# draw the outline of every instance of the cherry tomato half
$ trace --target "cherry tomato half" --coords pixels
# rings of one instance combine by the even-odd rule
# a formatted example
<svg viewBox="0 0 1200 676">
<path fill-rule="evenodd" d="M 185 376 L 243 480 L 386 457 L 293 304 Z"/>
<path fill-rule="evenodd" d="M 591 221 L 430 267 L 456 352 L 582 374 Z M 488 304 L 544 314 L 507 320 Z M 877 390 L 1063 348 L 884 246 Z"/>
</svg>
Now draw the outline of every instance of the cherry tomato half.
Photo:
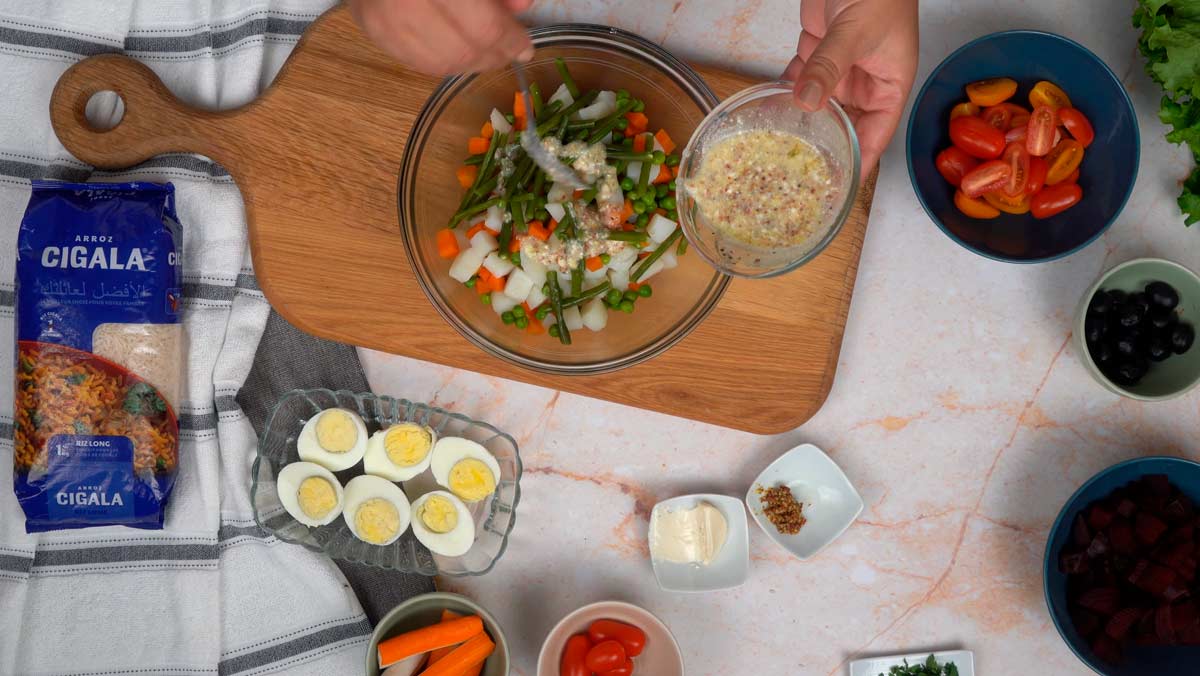
<svg viewBox="0 0 1200 676">
<path fill-rule="evenodd" d="M 634 669 L 634 665 L 632 659 L 626 659 L 625 664 L 618 668 L 603 672 L 602 672 L 597 676 L 632 676 Z"/>
<path fill-rule="evenodd" d="M 1017 82 L 1009 78 L 993 78 L 972 83 L 966 86 L 966 92 L 971 102 L 981 107 L 994 106 L 1005 101 L 1013 96 L 1017 90 Z"/>
<path fill-rule="evenodd" d="M 1027 128 L 1028 118 L 1026 116 L 1026 124 L 1021 126 L 1010 128 L 1005 134 L 1006 143 L 1011 144 L 1015 142 L 1024 143 L 1027 136 L 1028 126 Z"/>
<path fill-rule="evenodd" d="M 1014 196 L 1018 198 L 1024 194 L 1028 184 L 1031 162 L 1031 157 L 1022 143 L 1013 143 L 1008 146 L 1003 157 L 1003 161 L 1007 162 L 1011 170 L 1009 178 L 1003 192 L 1010 196 Z"/>
<path fill-rule="evenodd" d="M 996 159 L 1003 153 L 1005 146 L 1004 133 L 990 125 L 981 118 L 963 116 L 951 120 L 949 130 L 951 141 L 958 147 L 973 156 L 982 159 Z"/>
<path fill-rule="evenodd" d="M 592 671 L 586 664 L 586 658 L 592 646 L 590 639 L 586 634 L 575 634 L 568 639 L 562 654 L 560 664 L 560 676 L 592 676 Z"/>
<path fill-rule="evenodd" d="M 1043 219 L 1051 217 L 1072 207 L 1082 199 L 1082 190 L 1077 184 L 1069 183 L 1062 183 L 1058 185 L 1047 186 L 1039 193 L 1031 198 L 1030 210 L 1035 219 Z"/>
<path fill-rule="evenodd" d="M 585 660 L 586 667 L 593 672 L 603 672 L 618 668 L 624 665 L 627 657 L 624 649 L 620 642 L 613 640 L 607 640 L 596 644 L 588 651 Z"/>
<path fill-rule="evenodd" d="M 978 160 L 956 146 L 950 146 L 937 155 L 935 162 L 936 167 L 943 177 L 952 185 L 956 187 L 960 185 L 963 176 L 980 164 Z"/>
<path fill-rule="evenodd" d="M 1048 166 L 1044 158 L 1032 157 L 1030 163 L 1029 179 L 1027 180 L 1026 192 L 1029 196 L 1038 193 L 1044 188 L 1046 175 L 1048 170 Z"/>
<path fill-rule="evenodd" d="M 1077 167 L 1062 183 L 1078 183 L 1078 179 L 1080 175 L 1080 171 Z"/>
<path fill-rule="evenodd" d="M 960 190 L 955 192 L 954 201 L 957 208 L 968 217 L 980 219 L 991 219 L 1000 216 L 1000 211 L 982 199 L 968 197 Z"/>
<path fill-rule="evenodd" d="M 1054 137 L 1057 130 L 1057 117 L 1053 108 L 1044 105 L 1036 108 L 1031 115 L 1027 128 L 1026 143 L 1027 149 L 1032 156 L 1045 156 L 1054 146 Z"/>
<path fill-rule="evenodd" d="M 963 177 L 959 187 L 964 194 L 969 197 L 980 197 L 985 193 L 1003 189 L 1007 185 L 1011 175 L 1011 169 L 1009 163 L 1001 160 L 994 160 L 981 164 Z"/>
<path fill-rule="evenodd" d="M 1095 132 L 1089 120 L 1079 110 L 1072 108 L 1063 108 L 1058 111 L 1059 119 L 1069 134 L 1086 149 L 1095 139 Z"/>
<path fill-rule="evenodd" d="M 951 111 L 950 116 L 951 120 L 961 116 L 977 116 L 980 112 L 980 107 L 970 102 L 963 102 L 954 106 Z"/>
<path fill-rule="evenodd" d="M 1011 120 L 1009 125 L 1009 129 L 1012 130 L 1020 129 L 1024 132 L 1027 128 L 1028 123 L 1031 115 L 1025 112 L 1024 114 L 1014 115 Z"/>
<path fill-rule="evenodd" d="M 1046 185 L 1053 185 L 1063 182 L 1080 166 L 1085 152 L 1081 143 L 1074 139 L 1064 139 L 1045 157 L 1048 165 L 1046 180 Z"/>
<path fill-rule="evenodd" d="M 1014 118 L 1022 115 L 1026 116 L 1030 115 L 1031 111 L 1020 105 L 1010 102 L 1004 102 L 997 105 L 1007 110 L 1008 110 Z"/>
<path fill-rule="evenodd" d="M 987 193 L 982 197 L 989 205 L 1002 212 L 1019 215 L 1030 212 L 1031 197 L 1027 195 L 1022 195 L 1016 198 L 1010 197 L 1002 191 Z"/>
<path fill-rule="evenodd" d="M 1001 104 L 983 109 L 980 115 L 985 122 L 1002 131 L 1008 131 L 1012 117 L 1012 112 L 1006 108 Z"/>
<path fill-rule="evenodd" d="M 1057 110 L 1063 108 L 1071 107 L 1071 101 L 1065 92 L 1055 84 L 1047 81 L 1039 81 L 1032 89 L 1029 96 L 1029 100 L 1031 104 L 1035 109 L 1040 106 L 1047 106 Z"/>
<path fill-rule="evenodd" d="M 588 630 L 589 637 L 593 643 L 599 643 L 608 640 L 615 640 L 621 643 L 628 657 L 635 657 L 641 654 L 645 647 L 646 641 L 646 635 L 640 628 L 626 623 L 613 620 L 603 619 L 592 622 Z"/>
</svg>

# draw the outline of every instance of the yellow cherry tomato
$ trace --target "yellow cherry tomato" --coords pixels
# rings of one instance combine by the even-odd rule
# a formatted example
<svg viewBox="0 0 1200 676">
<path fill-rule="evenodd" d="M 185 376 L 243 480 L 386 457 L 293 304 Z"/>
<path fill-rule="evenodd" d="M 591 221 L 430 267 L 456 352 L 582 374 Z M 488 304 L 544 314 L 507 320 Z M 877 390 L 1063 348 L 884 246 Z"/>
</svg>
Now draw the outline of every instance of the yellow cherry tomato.
<svg viewBox="0 0 1200 676">
<path fill-rule="evenodd" d="M 1071 101 L 1065 92 L 1056 85 L 1048 81 L 1039 81 L 1033 88 L 1030 93 L 1029 98 L 1031 105 L 1035 108 L 1042 105 L 1048 106 L 1056 110 L 1063 108 L 1067 108 L 1072 107 Z"/>
<path fill-rule="evenodd" d="M 980 107 L 985 107 L 997 105 L 1012 97 L 1016 93 L 1018 85 L 1016 81 L 1010 78 L 993 78 L 972 83 L 966 86 L 966 92 L 971 102 Z"/>
<path fill-rule="evenodd" d="M 970 102 L 963 102 L 954 106 L 950 114 L 950 119 L 952 120 L 958 117 L 967 116 L 977 116 L 980 112 L 980 107 Z"/>
<path fill-rule="evenodd" d="M 1018 215 L 1028 213 L 1030 210 L 1031 199 L 1029 195 L 1024 195 L 1014 198 L 1009 197 L 1001 191 L 984 193 L 983 199 L 990 205 L 996 209 L 1003 212 Z"/>
<path fill-rule="evenodd" d="M 971 218 L 984 219 L 990 219 L 998 217 L 1001 213 L 998 209 L 990 205 L 982 199 L 968 197 L 960 190 L 954 194 L 954 202 L 957 208 L 964 214 Z"/>
<path fill-rule="evenodd" d="M 1048 165 L 1046 180 L 1046 185 L 1055 185 L 1069 178 L 1074 171 L 1080 166 L 1085 152 L 1081 143 L 1074 139 L 1069 138 L 1061 141 L 1045 158 Z"/>
</svg>

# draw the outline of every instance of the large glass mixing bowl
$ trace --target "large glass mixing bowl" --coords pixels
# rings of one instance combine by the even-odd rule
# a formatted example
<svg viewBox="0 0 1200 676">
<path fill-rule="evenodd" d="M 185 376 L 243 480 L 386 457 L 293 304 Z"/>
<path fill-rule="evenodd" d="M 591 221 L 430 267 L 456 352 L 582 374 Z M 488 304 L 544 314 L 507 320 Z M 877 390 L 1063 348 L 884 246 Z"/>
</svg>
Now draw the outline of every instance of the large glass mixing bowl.
<svg viewBox="0 0 1200 676">
<path fill-rule="evenodd" d="M 467 138 L 475 136 L 493 108 L 510 110 L 517 85 L 513 70 L 508 70 L 448 78 L 431 96 L 415 122 L 405 153 L 399 179 L 401 227 L 416 278 L 438 312 L 472 343 L 505 360 L 536 371 L 559 374 L 589 374 L 616 370 L 649 359 L 683 339 L 716 305 L 730 280 L 693 253 L 680 257 L 678 267 L 660 272 L 651 281 L 653 296 L 637 302 L 635 313 L 610 312 L 607 326 L 602 332 L 572 331 L 572 345 L 563 345 L 546 334 L 533 335 L 502 323 L 499 316 L 470 289 L 448 276 L 450 262 L 438 256 L 435 233 L 445 227 L 463 195 L 454 173 L 466 157 Z M 573 24 L 539 27 L 531 31 L 537 54 L 527 68 L 530 81 L 537 81 L 546 97 L 561 83 L 553 59 L 563 57 L 580 88 L 625 89 L 644 102 L 652 132 L 663 127 L 681 148 L 718 100 L 692 68 L 655 45 L 635 35 L 608 27 Z"/>
</svg>

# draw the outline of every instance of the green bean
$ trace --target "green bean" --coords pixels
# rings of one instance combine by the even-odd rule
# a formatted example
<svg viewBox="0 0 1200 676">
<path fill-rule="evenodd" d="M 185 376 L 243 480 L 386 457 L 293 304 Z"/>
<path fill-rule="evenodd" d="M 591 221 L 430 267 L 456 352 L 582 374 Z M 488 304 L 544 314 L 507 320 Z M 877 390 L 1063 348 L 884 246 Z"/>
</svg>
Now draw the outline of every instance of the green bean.
<svg viewBox="0 0 1200 676">
<path fill-rule="evenodd" d="M 520 231 L 524 232 L 527 228 L 527 221 L 525 215 L 524 202 L 518 202 L 513 205 L 512 211 L 513 217 L 513 222 L 515 226 L 519 226 Z M 502 242 L 501 245 L 502 246 L 501 251 L 507 251 L 507 244 Z"/>
<path fill-rule="evenodd" d="M 563 106 L 561 100 L 556 100 L 548 102 L 543 106 L 543 115 L 552 115 L 558 112 Z"/>
<path fill-rule="evenodd" d="M 641 169 L 638 182 L 637 189 L 639 193 L 643 194 L 646 192 L 649 181 L 650 173 L 652 165 L 650 162 L 644 161 L 641 164 Z"/>
<path fill-rule="evenodd" d="M 568 126 L 569 118 L 563 117 L 557 130 L 555 134 L 556 138 L 561 142 L 565 141 L 566 134 L 568 130 Z"/>
<path fill-rule="evenodd" d="M 573 131 L 581 129 L 592 128 L 597 124 L 597 120 L 582 120 L 580 121 L 573 121 L 568 123 L 568 129 Z"/>
<path fill-rule="evenodd" d="M 571 343 L 570 333 L 566 325 L 563 311 L 562 298 L 562 292 L 558 282 L 557 271 L 552 269 L 547 271 L 547 283 L 550 291 L 549 295 L 552 309 L 555 314 L 556 322 L 560 333 L 559 337 L 560 343 L 567 345 Z"/>
<path fill-rule="evenodd" d="M 565 308 L 582 304 L 592 299 L 602 295 L 612 290 L 611 282 L 606 280 L 598 285 L 568 298 L 562 299 L 562 307 Z"/>
<path fill-rule="evenodd" d="M 511 242 L 513 231 L 513 221 L 510 219 L 506 219 L 502 224 L 500 233 L 498 237 L 498 242 L 500 251 L 507 251 Z M 515 212 L 517 207 L 514 207 L 514 214 Z"/>
<path fill-rule="evenodd" d="M 579 263 L 571 272 L 571 293 L 576 296 L 580 294 L 582 290 L 584 262 L 582 257 Z"/>
<path fill-rule="evenodd" d="M 510 205 L 514 205 L 519 203 L 532 201 L 536 197 L 531 193 L 526 193 L 512 197 L 509 201 Z"/>
<path fill-rule="evenodd" d="M 647 240 L 647 236 L 644 232 L 630 231 L 612 231 L 607 234 L 607 239 L 611 241 L 618 241 L 634 243 L 639 243 Z"/>
<path fill-rule="evenodd" d="M 687 253 L 688 245 L 688 239 L 684 238 L 679 240 L 679 244 L 676 251 L 677 256 L 682 256 Z"/>
<path fill-rule="evenodd" d="M 514 115 L 510 113 L 511 114 L 505 114 L 504 117 L 505 119 L 510 125 L 515 123 L 515 117 Z"/>
<path fill-rule="evenodd" d="M 464 160 L 464 165 L 481 165 L 485 155 L 481 153 L 470 156 Z"/>
<path fill-rule="evenodd" d="M 463 220 L 481 212 L 485 211 L 492 206 L 505 203 L 502 198 L 497 197 L 471 206 L 456 213 L 452 218 L 448 227 L 453 228 Z"/>
<path fill-rule="evenodd" d="M 585 203 L 592 202 L 590 201 L 594 200 L 598 192 L 596 188 L 587 188 L 580 196 L 579 200 Z"/>
<path fill-rule="evenodd" d="M 529 89 L 529 94 L 533 109 L 533 119 L 535 120 L 540 117 L 543 109 L 543 103 L 539 85 L 535 82 L 530 84 Z"/>
<path fill-rule="evenodd" d="M 653 153 L 635 153 L 620 147 L 606 146 L 606 158 L 610 160 L 623 160 L 640 162 L 644 164 L 651 164 L 653 157 Z"/>
<path fill-rule="evenodd" d="M 628 160 L 618 160 L 616 166 L 616 171 L 618 175 L 624 174 L 627 168 L 628 164 Z M 631 189 L 633 184 L 631 179 L 630 181 Z"/>
<path fill-rule="evenodd" d="M 580 94 L 580 90 L 572 77 L 564 60 L 560 57 L 555 58 L 555 66 L 566 88 L 573 98 L 579 98 Z"/>
<path fill-rule="evenodd" d="M 483 196 L 488 194 L 497 186 L 498 176 L 496 176 L 483 183 L 478 185 L 469 192 L 477 196 Z"/>
<path fill-rule="evenodd" d="M 525 170 L 519 178 L 516 185 L 518 189 L 523 189 L 532 180 L 534 172 L 538 170 L 536 164 L 529 157 L 530 161 Z"/>
<path fill-rule="evenodd" d="M 567 202 L 564 207 L 565 211 L 563 220 L 560 224 L 564 229 L 565 239 L 569 240 L 576 239 L 576 221 L 574 213 L 574 207 L 573 202 Z"/>
<path fill-rule="evenodd" d="M 682 229 L 676 228 L 669 237 L 665 240 L 648 256 L 641 262 L 630 277 L 631 281 L 637 282 L 658 259 L 682 236 Z"/>
<path fill-rule="evenodd" d="M 537 131 L 539 136 L 545 135 L 545 133 L 559 124 L 561 118 L 569 118 L 574 113 L 593 102 L 599 92 L 596 90 L 591 90 L 579 97 L 570 105 L 564 108 L 537 125 Z"/>
<path fill-rule="evenodd" d="M 491 142 L 481 161 L 480 168 L 471 187 L 464 195 L 458 207 L 459 212 L 475 205 L 486 192 L 480 193 L 475 191 L 490 173 L 491 164 L 495 151 L 503 137 L 497 132 L 493 132 Z M 448 227 L 455 227 L 453 223 Z"/>
<path fill-rule="evenodd" d="M 545 178 L 545 174 L 541 169 L 537 169 L 535 173 L 534 181 L 530 192 L 540 197 L 543 192 Z"/>
<path fill-rule="evenodd" d="M 614 112 L 599 121 L 589 139 L 589 143 L 597 143 L 603 141 L 605 137 L 616 129 L 618 124 L 623 122 L 627 124 L 624 114 L 628 112 L 632 106 L 627 102 L 618 106 Z"/>
</svg>

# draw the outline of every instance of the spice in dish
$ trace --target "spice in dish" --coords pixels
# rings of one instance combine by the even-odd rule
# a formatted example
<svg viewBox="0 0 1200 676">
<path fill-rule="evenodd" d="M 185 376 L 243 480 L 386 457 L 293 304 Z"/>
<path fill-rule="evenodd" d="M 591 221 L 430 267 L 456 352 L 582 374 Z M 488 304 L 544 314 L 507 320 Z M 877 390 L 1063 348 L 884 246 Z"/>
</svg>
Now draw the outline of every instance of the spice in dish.
<svg viewBox="0 0 1200 676">
<path fill-rule="evenodd" d="M 715 228 L 728 237 L 748 245 L 769 249 L 788 248 L 802 245 L 819 235 L 826 221 L 826 215 L 833 198 L 832 172 L 827 160 L 817 148 L 798 136 L 778 131 L 757 129 L 735 133 L 719 141 L 706 151 L 698 174 L 686 183 L 686 188 L 696 202 L 703 217 Z"/>
<path fill-rule="evenodd" d="M 785 486 L 775 486 L 763 489 L 760 485 L 757 489 L 762 505 L 762 512 L 782 535 L 797 535 L 807 521 L 802 512 L 802 504 L 797 501 L 789 488 Z"/>
</svg>

